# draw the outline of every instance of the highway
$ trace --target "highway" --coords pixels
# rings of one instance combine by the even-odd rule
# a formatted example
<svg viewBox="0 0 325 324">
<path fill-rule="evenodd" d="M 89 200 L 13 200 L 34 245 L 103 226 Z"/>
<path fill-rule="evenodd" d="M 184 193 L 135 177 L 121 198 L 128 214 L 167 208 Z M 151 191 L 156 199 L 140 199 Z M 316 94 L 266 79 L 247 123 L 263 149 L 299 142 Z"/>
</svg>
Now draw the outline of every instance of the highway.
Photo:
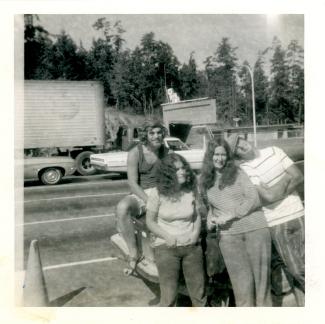
<svg viewBox="0 0 325 324">
<path fill-rule="evenodd" d="M 39 244 L 41 260 L 50 302 L 55 306 L 75 307 L 80 306 L 95 307 L 118 306 L 157 306 L 157 287 L 144 282 L 140 279 L 132 276 L 127 278 L 122 272 L 126 264 L 119 252 L 110 242 L 110 236 L 116 233 L 114 209 L 118 201 L 129 192 L 127 181 L 115 175 L 102 174 L 88 177 L 70 177 L 63 180 L 62 184 L 54 186 L 44 186 L 36 182 L 26 182 L 22 196 L 16 198 L 16 205 L 23 205 L 23 212 L 16 215 L 16 270 L 18 274 L 26 270 L 30 241 L 37 239 Z M 285 306 L 293 306 L 293 297 L 288 295 Z M 299 167 L 303 172 L 303 163 L 299 163 Z M 299 191 L 303 194 L 303 184 Z"/>
<path fill-rule="evenodd" d="M 39 186 L 35 183 L 28 183 L 24 189 L 24 216 L 16 225 L 16 233 L 21 239 L 17 246 L 17 257 L 16 270 L 21 271 L 26 268 L 30 242 L 36 238 L 39 242 L 41 260 L 50 301 L 54 302 L 60 300 L 61 306 L 147 306 L 154 302 L 155 295 L 151 291 L 140 279 L 133 277 L 125 277 L 123 273 L 125 262 L 118 258 L 120 256 L 111 244 L 109 239 L 112 234 L 116 233 L 114 211 L 115 205 L 128 191 L 128 186 L 126 180 L 119 180 L 106 175 L 67 179 L 62 184 L 55 186 Z M 72 299 L 70 295 L 76 294 Z"/>
</svg>

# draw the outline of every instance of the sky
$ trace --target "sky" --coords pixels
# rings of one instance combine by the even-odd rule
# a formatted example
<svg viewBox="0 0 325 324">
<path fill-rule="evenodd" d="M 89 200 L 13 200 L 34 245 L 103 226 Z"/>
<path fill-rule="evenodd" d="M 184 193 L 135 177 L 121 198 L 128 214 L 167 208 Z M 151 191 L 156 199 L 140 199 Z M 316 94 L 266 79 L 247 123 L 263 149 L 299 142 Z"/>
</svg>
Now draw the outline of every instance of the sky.
<svg viewBox="0 0 325 324">
<path fill-rule="evenodd" d="M 204 67 L 203 61 L 215 52 L 223 37 L 229 38 L 231 46 L 238 47 L 236 52 L 239 59 L 239 64 L 246 60 L 253 65 L 257 58 L 258 52 L 271 45 L 273 37 L 277 36 L 281 41 L 283 46 L 287 46 L 291 40 L 296 39 L 300 45 L 304 47 L 304 14 L 272 15 L 244 14 L 212 14 L 199 15 L 187 14 L 170 14 L 166 15 L 158 14 L 145 14 L 134 15 L 130 14 L 116 15 L 85 15 L 75 14 L 45 15 L 41 14 L 39 24 L 46 28 L 50 33 L 57 34 L 63 30 L 72 37 L 77 44 L 81 42 L 86 49 L 90 48 L 93 38 L 102 37 L 101 33 L 95 30 L 92 26 L 98 18 L 104 17 L 113 24 L 119 20 L 126 31 L 122 36 L 126 40 L 125 47 L 132 50 L 139 44 L 142 37 L 145 33 L 154 32 L 156 40 L 160 40 L 170 44 L 181 64 L 188 62 L 191 52 L 194 52 L 194 57 L 200 69 Z"/>
</svg>

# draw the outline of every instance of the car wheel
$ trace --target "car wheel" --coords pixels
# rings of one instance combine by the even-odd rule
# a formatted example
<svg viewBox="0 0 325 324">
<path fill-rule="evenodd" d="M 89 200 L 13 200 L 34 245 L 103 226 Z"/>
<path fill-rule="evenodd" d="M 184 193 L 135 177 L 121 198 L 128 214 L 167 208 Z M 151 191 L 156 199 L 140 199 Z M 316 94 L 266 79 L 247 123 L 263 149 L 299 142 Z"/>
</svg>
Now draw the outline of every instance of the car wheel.
<svg viewBox="0 0 325 324">
<path fill-rule="evenodd" d="M 62 177 L 62 172 L 60 169 L 56 168 L 48 168 L 43 171 L 40 177 L 41 182 L 46 185 L 53 185 L 57 184 L 61 181 Z"/>
<path fill-rule="evenodd" d="M 79 174 L 85 176 L 92 175 L 96 173 L 96 169 L 91 165 L 90 160 L 90 155 L 94 153 L 90 151 L 83 151 L 85 152 L 81 152 L 76 158 L 76 169 Z"/>
</svg>

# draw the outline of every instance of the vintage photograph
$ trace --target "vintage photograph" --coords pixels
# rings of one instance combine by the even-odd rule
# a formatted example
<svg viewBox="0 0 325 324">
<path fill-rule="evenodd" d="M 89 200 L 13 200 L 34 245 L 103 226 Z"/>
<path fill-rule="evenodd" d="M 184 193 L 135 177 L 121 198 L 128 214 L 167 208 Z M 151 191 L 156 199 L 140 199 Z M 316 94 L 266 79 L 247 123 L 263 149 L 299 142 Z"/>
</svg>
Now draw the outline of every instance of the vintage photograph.
<svg viewBox="0 0 325 324">
<path fill-rule="evenodd" d="M 21 70 L 16 69 L 15 98 L 20 119 L 15 121 L 16 133 L 15 159 L 17 183 L 21 183 L 21 201 L 16 201 L 15 230 L 15 255 L 16 305 L 29 307 L 305 307 L 305 206 L 304 177 L 305 107 L 304 14 L 24 14 L 15 15 L 15 45 L 15 62 Z"/>
</svg>

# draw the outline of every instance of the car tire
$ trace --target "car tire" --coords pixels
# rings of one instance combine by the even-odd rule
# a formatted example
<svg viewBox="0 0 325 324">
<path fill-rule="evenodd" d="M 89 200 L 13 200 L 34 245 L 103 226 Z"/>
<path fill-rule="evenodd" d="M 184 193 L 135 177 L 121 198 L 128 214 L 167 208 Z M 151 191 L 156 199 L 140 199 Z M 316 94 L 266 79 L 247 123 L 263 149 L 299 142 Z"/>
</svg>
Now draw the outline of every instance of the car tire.
<svg viewBox="0 0 325 324">
<path fill-rule="evenodd" d="M 61 170 L 58 168 L 48 168 L 44 170 L 43 170 L 40 176 L 40 181 L 45 185 L 54 185 L 58 184 L 61 180 L 63 175 Z"/>
<path fill-rule="evenodd" d="M 90 151 L 83 151 L 85 152 L 81 152 L 75 159 L 76 163 L 76 171 L 81 175 L 85 176 L 92 175 L 96 173 L 96 171 L 95 167 L 91 166 L 90 161 L 90 155 L 94 153 Z"/>
</svg>

